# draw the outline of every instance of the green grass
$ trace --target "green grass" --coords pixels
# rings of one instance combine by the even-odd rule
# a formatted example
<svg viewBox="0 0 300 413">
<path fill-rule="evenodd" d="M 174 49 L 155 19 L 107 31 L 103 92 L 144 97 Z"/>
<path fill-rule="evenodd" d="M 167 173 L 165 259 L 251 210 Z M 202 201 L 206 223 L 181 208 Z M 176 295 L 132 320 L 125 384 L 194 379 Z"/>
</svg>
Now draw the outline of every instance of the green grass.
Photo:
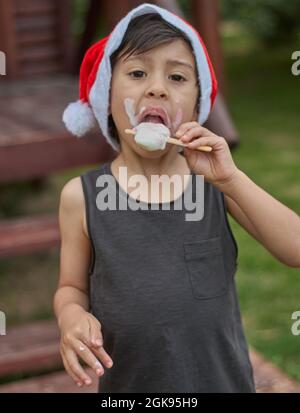
<svg viewBox="0 0 300 413">
<path fill-rule="evenodd" d="M 240 40 L 231 35 L 224 38 L 224 46 L 226 53 L 226 66 L 229 95 L 228 99 L 232 115 L 241 137 L 241 146 L 234 151 L 233 156 L 238 167 L 242 170 L 255 182 L 274 197 L 299 214 L 300 210 L 300 181 L 299 166 L 300 162 L 299 97 L 300 78 L 291 75 L 291 54 L 297 47 L 288 47 L 284 49 L 266 50 L 256 47 L 253 41 L 242 36 Z M 231 218 L 230 222 L 239 246 L 239 268 L 237 274 L 237 284 L 247 337 L 251 345 L 276 364 L 291 377 L 300 380 L 300 337 L 291 335 L 291 314 L 300 308 L 300 269 L 289 268 L 278 261 Z"/>
</svg>

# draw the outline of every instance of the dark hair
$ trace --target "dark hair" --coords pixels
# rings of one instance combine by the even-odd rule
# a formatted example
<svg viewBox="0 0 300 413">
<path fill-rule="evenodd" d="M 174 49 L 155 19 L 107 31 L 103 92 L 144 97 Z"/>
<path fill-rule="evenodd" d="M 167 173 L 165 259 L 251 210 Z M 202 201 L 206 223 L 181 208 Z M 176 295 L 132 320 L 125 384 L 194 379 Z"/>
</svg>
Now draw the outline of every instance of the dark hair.
<svg viewBox="0 0 300 413">
<path fill-rule="evenodd" d="M 133 18 L 130 22 L 119 48 L 111 55 L 110 59 L 112 71 L 118 59 L 128 54 L 127 58 L 134 54 L 137 55 L 144 53 L 160 45 L 169 43 L 177 39 L 181 39 L 185 41 L 190 48 L 193 55 L 194 53 L 191 43 L 185 33 L 166 21 L 157 13 L 149 13 Z M 119 141 L 117 131 L 111 113 L 109 116 L 109 129 L 113 137 Z M 199 103 L 200 87 L 198 77 L 197 65 L 195 63 L 196 71 L 196 76 L 198 88 L 197 107 L 199 113 Z"/>
</svg>

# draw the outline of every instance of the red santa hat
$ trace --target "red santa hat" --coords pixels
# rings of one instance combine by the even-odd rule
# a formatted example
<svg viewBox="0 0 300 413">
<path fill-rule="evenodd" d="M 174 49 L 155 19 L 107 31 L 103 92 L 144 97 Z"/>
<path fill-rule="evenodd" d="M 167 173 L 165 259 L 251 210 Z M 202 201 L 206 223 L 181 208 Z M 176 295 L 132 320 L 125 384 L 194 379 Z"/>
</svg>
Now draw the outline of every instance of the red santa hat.
<svg viewBox="0 0 300 413">
<path fill-rule="evenodd" d="M 110 61 L 110 57 L 116 49 L 117 50 L 121 43 L 131 20 L 137 16 L 149 13 L 157 13 L 166 21 L 184 32 L 190 40 L 195 56 L 198 71 L 201 94 L 199 98 L 199 114 L 198 121 L 201 125 L 206 121 L 212 108 L 217 92 L 217 82 L 212 64 L 205 46 L 199 34 L 193 26 L 180 17 L 170 12 L 165 9 L 149 3 L 145 3 L 133 9 L 123 18 L 119 22 L 115 27 L 111 34 L 97 42 L 88 49 L 82 62 L 80 70 L 79 86 L 80 96 L 78 101 L 69 104 L 65 110 L 63 116 L 63 120 L 67 128 L 70 132 L 78 137 L 82 136 L 95 126 L 97 120 L 102 132 L 106 139 L 116 151 L 120 151 L 120 146 L 117 140 L 111 135 L 108 122 L 109 114 L 108 112 L 110 104 L 109 100 L 112 74 Z"/>
</svg>

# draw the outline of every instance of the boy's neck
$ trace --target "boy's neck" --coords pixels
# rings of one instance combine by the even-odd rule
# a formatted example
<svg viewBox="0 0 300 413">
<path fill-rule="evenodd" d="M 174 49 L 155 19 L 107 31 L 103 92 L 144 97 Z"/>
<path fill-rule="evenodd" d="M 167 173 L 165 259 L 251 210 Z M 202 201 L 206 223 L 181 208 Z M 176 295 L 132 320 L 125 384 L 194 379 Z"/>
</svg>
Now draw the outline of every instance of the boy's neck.
<svg viewBox="0 0 300 413">
<path fill-rule="evenodd" d="M 143 158 L 134 153 L 123 151 L 113 160 L 111 166 L 113 171 L 118 175 L 118 167 L 127 167 L 127 173 L 129 177 L 133 175 L 144 175 L 149 182 L 152 175 L 166 175 L 170 176 L 175 175 L 187 175 L 191 173 L 185 158 L 177 152 L 176 147 L 175 150 L 171 150 L 163 156 L 153 159 Z"/>
<path fill-rule="evenodd" d="M 119 168 L 122 167 L 127 167 L 127 180 L 134 175 L 142 175 L 146 177 L 148 182 L 148 186 L 139 189 L 141 189 L 140 201 L 147 202 L 169 202 L 180 197 L 185 190 L 188 184 L 184 176 L 192 174 L 184 156 L 180 155 L 178 152 L 174 153 L 167 153 L 165 156 L 158 159 L 145 159 L 137 156 L 129 157 L 122 152 L 111 162 L 111 171 L 122 188 L 126 192 L 131 193 L 133 189 L 123 187 L 123 183 L 120 183 Z M 175 175 L 181 176 L 181 185 L 171 185 L 170 194 L 164 195 L 161 191 L 159 194 L 157 199 L 157 194 L 151 192 L 151 175 L 167 175 L 171 178 Z"/>
</svg>

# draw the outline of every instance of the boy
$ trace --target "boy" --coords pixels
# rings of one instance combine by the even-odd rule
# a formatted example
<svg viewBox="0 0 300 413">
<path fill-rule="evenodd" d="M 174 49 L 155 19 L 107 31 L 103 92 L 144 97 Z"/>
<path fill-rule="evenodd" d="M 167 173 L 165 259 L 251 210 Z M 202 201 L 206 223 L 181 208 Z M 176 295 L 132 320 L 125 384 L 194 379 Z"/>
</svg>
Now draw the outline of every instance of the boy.
<svg viewBox="0 0 300 413">
<path fill-rule="evenodd" d="M 113 161 L 69 181 L 61 192 L 60 223 L 62 241 L 60 279 L 54 302 L 54 307 L 61 333 L 61 353 L 66 370 L 79 386 L 91 384 L 91 379 L 79 364 L 78 357 L 85 361 L 100 376 L 98 392 L 255 392 L 253 374 L 241 321 L 234 277 L 236 270 L 238 249 L 227 219 L 226 210 L 255 238 L 283 263 L 295 267 L 300 267 L 300 222 L 299 217 L 252 182 L 234 163 L 225 139 L 217 136 L 201 126 L 209 114 L 216 94 L 216 82 L 211 64 L 203 43 L 195 30 L 180 18 L 154 5 L 143 4 L 132 11 L 120 21 L 110 36 L 100 41 L 87 52 L 81 68 L 80 83 L 80 101 L 69 106 L 64 115 L 65 124 L 77 137 L 82 135 L 92 126 L 95 115 L 107 140 L 120 153 Z M 189 176 L 193 194 L 200 190 L 195 181 L 195 175 L 204 175 L 204 218 L 197 222 L 184 221 L 184 211 L 160 209 L 166 203 L 172 204 L 185 196 L 188 188 L 174 188 L 169 196 L 157 196 L 147 189 L 140 193 L 139 203 L 147 207 L 157 201 L 155 210 L 99 210 L 96 199 L 99 194 L 99 177 L 110 176 L 118 188 L 117 199 L 133 199 L 134 190 L 127 192 L 122 185 L 121 167 L 126 167 L 128 177 L 143 176 L 148 182 L 153 175 Z M 171 135 L 188 144 L 181 156 L 175 145 L 168 145 L 163 149 L 150 151 L 139 145 L 123 130 L 137 126 L 143 119 L 145 107 L 154 122 L 162 121 L 168 127 Z M 213 150 L 209 154 L 193 150 L 200 145 L 210 145 Z"/>
</svg>

